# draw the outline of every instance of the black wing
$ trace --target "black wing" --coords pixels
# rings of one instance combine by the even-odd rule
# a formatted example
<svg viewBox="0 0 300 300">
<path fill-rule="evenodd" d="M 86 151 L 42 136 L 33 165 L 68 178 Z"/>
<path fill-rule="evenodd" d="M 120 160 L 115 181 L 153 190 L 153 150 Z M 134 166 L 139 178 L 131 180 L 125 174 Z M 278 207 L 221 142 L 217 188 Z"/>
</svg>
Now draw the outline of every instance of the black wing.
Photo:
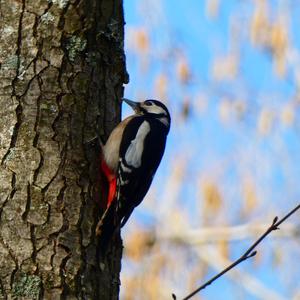
<svg viewBox="0 0 300 300">
<path fill-rule="evenodd" d="M 124 131 L 120 147 L 120 158 L 118 169 L 117 196 L 107 209 L 98 223 L 96 229 L 96 234 L 101 237 L 102 250 L 106 251 L 109 242 L 115 231 L 125 224 L 135 207 L 140 204 L 149 189 L 164 152 L 167 133 L 164 126 L 159 121 L 145 118 L 144 116 L 132 118 L 127 125 Z M 126 161 L 126 153 L 131 144 L 131 152 L 136 154 L 141 153 L 140 162 L 140 167 L 132 166 L 132 162 Z M 145 129 L 149 129 L 144 137 L 141 150 L 139 145 L 133 143 L 138 133 L 140 127 L 146 121 L 148 124 Z"/>
<path fill-rule="evenodd" d="M 157 120 L 149 119 L 141 116 L 133 119 L 128 123 L 124 132 L 120 147 L 120 159 L 118 171 L 118 192 L 117 196 L 118 206 L 120 220 L 123 219 L 121 225 L 123 226 L 126 222 L 134 208 L 141 203 L 149 189 L 153 179 L 153 177 L 159 165 L 163 155 L 165 147 L 167 134 L 164 129 L 164 126 Z M 136 138 L 139 130 L 143 125 L 145 129 L 144 135 L 141 135 L 142 140 L 142 144 L 133 142 Z M 126 159 L 129 146 L 132 155 L 138 159 L 140 158 L 139 163 L 135 163 Z M 143 155 L 139 156 L 140 152 Z"/>
</svg>

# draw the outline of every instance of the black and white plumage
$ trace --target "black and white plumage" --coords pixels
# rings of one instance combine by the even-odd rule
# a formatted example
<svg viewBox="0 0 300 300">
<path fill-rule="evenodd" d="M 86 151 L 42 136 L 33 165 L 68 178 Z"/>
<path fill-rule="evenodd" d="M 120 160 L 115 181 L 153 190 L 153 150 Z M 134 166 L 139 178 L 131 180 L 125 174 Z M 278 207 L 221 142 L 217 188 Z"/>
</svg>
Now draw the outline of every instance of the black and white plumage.
<svg viewBox="0 0 300 300">
<path fill-rule="evenodd" d="M 164 153 L 167 136 L 170 128 L 171 119 L 168 110 L 164 104 L 156 100 L 149 100 L 139 103 L 126 99 L 122 99 L 134 109 L 135 114 L 122 121 L 112 132 L 103 149 L 102 169 L 106 169 L 106 174 L 109 184 L 109 192 L 107 209 L 98 224 L 96 232 L 101 235 L 105 228 L 113 233 L 116 228 L 124 225 L 127 221 L 135 207 L 141 203 L 150 187 L 155 173 L 159 165 Z M 116 184 L 113 183 L 116 179 Z M 116 188 L 114 192 L 114 185 Z"/>
</svg>

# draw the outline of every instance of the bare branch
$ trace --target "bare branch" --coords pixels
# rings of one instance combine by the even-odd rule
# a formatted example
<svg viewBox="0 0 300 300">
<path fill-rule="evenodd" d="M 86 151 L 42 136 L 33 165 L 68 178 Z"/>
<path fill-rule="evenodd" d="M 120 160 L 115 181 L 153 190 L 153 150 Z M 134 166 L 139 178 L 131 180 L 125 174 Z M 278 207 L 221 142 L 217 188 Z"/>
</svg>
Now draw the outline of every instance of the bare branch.
<svg viewBox="0 0 300 300">
<path fill-rule="evenodd" d="M 279 221 L 277 215 L 273 220 L 271 226 L 249 247 L 243 255 L 230 265 L 222 271 L 202 285 L 191 293 L 182 299 L 183 300 L 187 300 L 191 298 L 199 292 L 204 289 L 209 285 L 226 273 L 233 268 L 238 265 L 242 262 L 256 255 L 256 253 L 255 249 L 271 232 L 279 229 L 279 226 L 300 208 L 300 204 L 297 206 L 281 219 Z M 176 300 L 177 298 L 175 294 L 172 294 L 172 299 Z"/>
<path fill-rule="evenodd" d="M 255 299 L 268 300 L 270 299 L 275 300 L 286 300 L 286 298 L 281 295 L 279 291 L 274 291 L 271 286 L 266 285 L 257 277 L 255 273 L 248 273 L 245 269 L 239 268 L 233 268 L 230 272 L 226 273 L 226 277 L 234 281 L 239 285 L 243 287 L 244 290 L 253 295 Z M 200 260 L 201 260 L 209 267 L 215 270 L 216 274 L 217 273 L 221 272 L 225 267 L 230 265 L 233 262 L 227 257 L 213 245 L 203 245 L 194 251 Z"/>
</svg>

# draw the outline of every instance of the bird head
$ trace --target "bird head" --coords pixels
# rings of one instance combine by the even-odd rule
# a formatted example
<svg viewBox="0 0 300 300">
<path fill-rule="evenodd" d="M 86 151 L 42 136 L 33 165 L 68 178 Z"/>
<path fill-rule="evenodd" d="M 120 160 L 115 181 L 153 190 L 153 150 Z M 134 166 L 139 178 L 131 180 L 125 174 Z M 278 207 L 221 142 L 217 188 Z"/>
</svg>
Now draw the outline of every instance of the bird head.
<svg viewBox="0 0 300 300">
<path fill-rule="evenodd" d="M 136 114 L 148 116 L 154 118 L 158 120 L 166 126 L 166 127 L 168 131 L 170 127 L 171 119 L 170 114 L 166 106 L 161 102 L 157 100 L 150 99 L 143 102 L 137 102 L 124 98 L 122 100 L 132 107 Z"/>
</svg>

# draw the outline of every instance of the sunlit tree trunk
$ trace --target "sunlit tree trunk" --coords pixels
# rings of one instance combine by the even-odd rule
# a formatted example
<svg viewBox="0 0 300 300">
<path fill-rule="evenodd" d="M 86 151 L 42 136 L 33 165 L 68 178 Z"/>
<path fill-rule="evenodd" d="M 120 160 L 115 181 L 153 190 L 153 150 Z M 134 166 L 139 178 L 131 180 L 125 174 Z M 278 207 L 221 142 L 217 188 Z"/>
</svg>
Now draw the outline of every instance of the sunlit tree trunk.
<svg viewBox="0 0 300 300">
<path fill-rule="evenodd" d="M 114 246 L 105 257 L 101 257 L 94 231 L 100 214 L 99 205 L 95 200 L 94 190 L 97 165 L 97 155 L 86 142 L 95 136 L 96 130 L 105 138 L 120 119 L 120 106 L 118 101 L 123 93 L 122 85 L 126 80 L 125 62 L 123 50 L 123 12 L 121 0 L 83 0 L 79 1 L 59 0 L 8 0 L 0 2 L 0 111 L 0 155 L 1 159 L 0 176 L 0 299 L 22 298 L 35 299 L 118 299 L 120 263 L 122 251 L 121 241 L 118 237 Z"/>
</svg>

